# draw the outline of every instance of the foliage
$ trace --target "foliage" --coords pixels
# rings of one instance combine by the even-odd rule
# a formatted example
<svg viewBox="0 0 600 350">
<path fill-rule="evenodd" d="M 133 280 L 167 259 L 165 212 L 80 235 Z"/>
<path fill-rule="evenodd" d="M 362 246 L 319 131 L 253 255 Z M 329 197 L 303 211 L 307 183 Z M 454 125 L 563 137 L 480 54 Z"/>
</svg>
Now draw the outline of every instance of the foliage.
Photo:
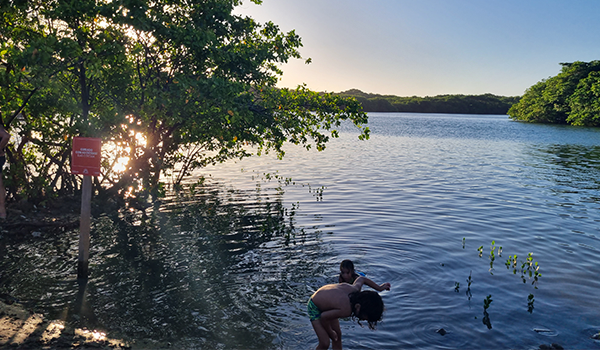
<svg viewBox="0 0 600 350">
<path fill-rule="evenodd" d="M 542 275 L 539 271 L 540 268 L 538 263 L 533 260 L 533 253 L 529 252 L 525 260 L 519 263 L 517 255 L 510 255 L 504 264 L 508 270 L 512 269 L 513 274 L 520 272 L 521 281 L 525 284 L 528 280 L 532 280 L 533 289 L 538 289 L 537 285 Z M 502 257 L 503 246 L 496 247 L 496 240 L 492 240 L 490 247 L 489 260 L 489 270 L 490 275 L 494 275 L 494 263 L 497 257 Z M 482 323 L 492 330 L 492 326 L 488 310 L 492 302 L 492 295 L 490 294 L 484 299 L 483 306 L 483 316 Z M 473 295 L 471 291 L 471 286 L 473 281 L 472 270 L 466 280 L 467 284 L 466 296 L 470 302 Z M 534 295 L 530 293 L 527 298 L 527 311 L 532 314 L 534 307 Z M 480 245 L 477 249 L 478 257 L 482 259 L 484 252 L 484 246 Z M 455 292 L 459 292 L 460 285 L 459 282 L 455 282 Z M 466 243 L 466 239 L 464 236 L 462 240 L 464 249 Z"/>
<path fill-rule="evenodd" d="M 352 89 L 338 94 L 342 96 L 355 97 L 362 105 L 365 111 L 370 112 L 405 112 L 428 113 L 449 113 L 472 114 L 506 114 L 510 107 L 519 100 L 519 97 L 507 97 L 490 94 L 476 95 L 443 95 L 428 97 L 404 97 L 389 95 L 369 94 L 356 89 Z"/>
<path fill-rule="evenodd" d="M 511 119 L 520 121 L 540 123 L 568 124 L 582 126 L 600 126 L 600 104 L 597 99 L 600 95 L 598 82 L 600 71 L 600 61 L 583 62 L 578 61 L 573 63 L 561 63 L 562 67 L 561 72 L 557 75 L 541 81 L 529 88 L 519 102 L 512 106 L 508 113 Z"/>
<path fill-rule="evenodd" d="M 0 1 L 0 110 L 5 127 L 16 136 L 8 149 L 9 166 L 6 182 L 14 198 L 42 199 L 52 195 L 77 192 L 80 180 L 69 172 L 72 137 L 78 136 L 98 137 L 103 140 L 102 175 L 95 180 L 95 189 L 102 192 L 125 195 L 132 192 L 157 194 L 162 191 L 161 176 L 169 175 L 177 185 L 195 169 L 205 165 L 272 151 L 284 157 L 283 145 L 288 142 L 322 150 L 342 121 L 349 120 L 361 129 L 360 139 L 368 138 L 367 118 L 356 99 L 312 92 L 305 85 L 294 89 L 278 89 L 274 87 L 282 72 L 278 65 L 300 57 L 301 39 L 293 30 L 285 34 L 273 23 L 258 24 L 253 18 L 232 14 L 234 7 L 241 4 L 241 0 L 77 1 Z"/>
<path fill-rule="evenodd" d="M 491 303 L 493 300 L 491 299 L 491 295 L 488 295 L 484 300 L 484 310 L 487 310 L 491 304 Z"/>
</svg>

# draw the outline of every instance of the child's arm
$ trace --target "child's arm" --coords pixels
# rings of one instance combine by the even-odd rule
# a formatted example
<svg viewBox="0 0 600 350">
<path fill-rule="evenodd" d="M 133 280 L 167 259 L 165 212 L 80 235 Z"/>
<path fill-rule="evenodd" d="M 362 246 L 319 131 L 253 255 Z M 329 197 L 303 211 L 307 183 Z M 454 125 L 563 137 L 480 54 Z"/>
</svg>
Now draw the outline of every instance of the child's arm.
<svg viewBox="0 0 600 350">
<path fill-rule="evenodd" d="M 370 287 L 378 291 L 389 290 L 390 290 L 391 286 L 390 283 L 384 283 L 380 285 L 378 285 L 373 281 L 366 277 L 360 276 L 362 277 L 357 278 L 353 285 L 357 287 L 358 287 L 359 292 L 361 289 L 363 284 L 365 284 Z"/>
<path fill-rule="evenodd" d="M 330 320 L 342 318 L 351 316 L 351 314 L 343 313 L 345 312 L 340 309 L 330 309 L 332 310 L 328 310 L 321 313 L 321 318 L 325 321 L 330 321 Z"/>
</svg>

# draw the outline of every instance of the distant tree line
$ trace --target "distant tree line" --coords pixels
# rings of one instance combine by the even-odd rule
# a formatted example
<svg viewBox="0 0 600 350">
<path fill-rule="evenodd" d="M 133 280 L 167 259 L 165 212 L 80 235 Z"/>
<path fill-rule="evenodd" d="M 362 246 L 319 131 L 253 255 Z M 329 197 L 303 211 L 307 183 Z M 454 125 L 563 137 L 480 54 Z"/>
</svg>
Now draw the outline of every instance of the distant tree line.
<svg viewBox="0 0 600 350">
<path fill-rule="evenodd" d="M 520 97 L 516 96 L 512 97 L 499 96 L 491 94 L 475 95 L 441 95 L 430 97 L 404 97 L 389 95 L 384 95 L 365 93 L 356 89 L 352 89 L 338 94 L 345 97 L 354 97 L 361 103 L 365 112 L 404 112 L 427 113 L 482 114 L 507 114 L 510 107 L 519 101 Z"/>
<path fill-rule="evenodd" d="M 511 119 L 521 121 L 536 123 L 544 123 L 567 124 L 581 126 L 600 126 L 600 61 L 596 60 L 589 62 L 560 63 L 562 70 L 558 75 L 543 80 L 530 87 L 519 102 L 514 105 L 508 112 Z"/>
</svg>

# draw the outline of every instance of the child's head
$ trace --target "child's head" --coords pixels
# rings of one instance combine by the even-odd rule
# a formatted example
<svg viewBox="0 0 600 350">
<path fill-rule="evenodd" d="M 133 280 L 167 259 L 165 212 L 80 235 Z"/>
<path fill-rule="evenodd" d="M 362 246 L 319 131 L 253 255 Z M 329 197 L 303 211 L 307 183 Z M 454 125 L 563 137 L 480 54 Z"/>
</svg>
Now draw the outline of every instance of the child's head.
<svg viewBox="0 0 600 350">
<path fill-rule="evenodd" d="M 355 272 L 353 262 L 350 260 L 343 260 L 340 265 L 340 273 L 343 280 L 348 282 L 351 283 L 348 281 L 353 281 L 354 279 Z"/>
<path fill-rule="evenodd" d="M 374 291 L 363 291 L 359 292 L 354 292 L 349 295 L 352 311 L 352 317 L 358 318 L 358 322 L 360 325 L 360 320 L 366 320 L 370 329 L 375 329 L 377 322 L 381 320 L 384 309 L 384 304 L 380 295 Z"/>
</svg>

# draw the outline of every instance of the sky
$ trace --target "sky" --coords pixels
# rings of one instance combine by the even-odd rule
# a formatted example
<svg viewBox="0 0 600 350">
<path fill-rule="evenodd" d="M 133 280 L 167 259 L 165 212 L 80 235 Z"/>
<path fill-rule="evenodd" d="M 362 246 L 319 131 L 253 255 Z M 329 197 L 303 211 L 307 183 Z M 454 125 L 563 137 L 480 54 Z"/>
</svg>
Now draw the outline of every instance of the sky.
<svg viewBox="0 0 600 350">
<path fill-rule="evenodd" d="M 294 60 L 282 66 L 284 73 L 278 86 L 293 88 L 304 83 L 313 91 L 340 92 L 355 88 L 368 93 L 402 96 L 432 96 L 444 94 L 480 94 L 489 93 L 505 96 L 518 96 L 538 81 L 557 75 L 563 62 L 600 60 L 600 0 L 264 0 L 261 6 L 246 0 L 235 9 L 235 13 L 249 16 L 261 23 L 272 21 L 284 32 L 294 30 L 302 39 L 302 60 Z M 311 58 L 312 63 L 305 64 L 305 58 Z"/>
</svg>

